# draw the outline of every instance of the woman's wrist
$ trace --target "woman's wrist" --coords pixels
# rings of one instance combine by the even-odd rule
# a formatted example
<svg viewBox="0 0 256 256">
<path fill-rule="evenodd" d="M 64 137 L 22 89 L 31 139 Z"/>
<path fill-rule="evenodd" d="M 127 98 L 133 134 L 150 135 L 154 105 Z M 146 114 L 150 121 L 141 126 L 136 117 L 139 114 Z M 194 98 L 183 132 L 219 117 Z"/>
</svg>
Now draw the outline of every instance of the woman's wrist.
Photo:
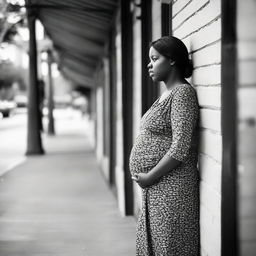
<svg viewBox="0 0 256 256">
<path fill-rule="evenodd" d="M 151 182 L 149 183 L 154 183 L 157 179 L 156 175 L 156 171 L 153 169 L 155 168 L 152 169 L 147 173 L 149 181 Z"/>
</svg>

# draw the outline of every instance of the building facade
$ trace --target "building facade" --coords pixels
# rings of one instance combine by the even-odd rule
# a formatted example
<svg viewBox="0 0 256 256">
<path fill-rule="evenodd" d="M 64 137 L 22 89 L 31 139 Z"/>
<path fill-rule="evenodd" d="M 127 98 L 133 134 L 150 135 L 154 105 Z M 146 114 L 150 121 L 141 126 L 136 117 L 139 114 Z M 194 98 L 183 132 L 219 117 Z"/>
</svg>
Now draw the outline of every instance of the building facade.
<svg viewBox="0 0 256 256">
<path fill-rule="evenodd" d="M 139 131 L 140 119 L 153 102 L 165 90 L 161 84 L 154 84 L 148 77 L 147 70 L 149 42 L 165 35 L 173 35 L 179 38 L 186 44 L 194 66 L 193 74 L 190 80 L 197 92 L 200 108 L 200 147 L 199 151 L 200 195 L 201 256 L 213 256 L 226 255 L 227 251 L 249 256 L 255 252 L 256 237 L 255 178 L 254 168 L 255 164 L 255 119 L 256 79 L 254 70 L 256 62 L 256 30 L 254 29 L 256 4 L 254 0 L 239 1 L 203 0 L 177 0 L 171 1 L 147 0 L 133 1 L 121 1 L 113 22 L 104 56 L 95 77 L 97 85 L 94 90 L 95 126 L 95 146 L 98 162 L 106 179 L 117 198 L 118 206 L 122 215 L 138 215 L 140 210 L 141 194 L 139 187 L 131 181 L 128 164 L 130 150 Z"/>
</svg>

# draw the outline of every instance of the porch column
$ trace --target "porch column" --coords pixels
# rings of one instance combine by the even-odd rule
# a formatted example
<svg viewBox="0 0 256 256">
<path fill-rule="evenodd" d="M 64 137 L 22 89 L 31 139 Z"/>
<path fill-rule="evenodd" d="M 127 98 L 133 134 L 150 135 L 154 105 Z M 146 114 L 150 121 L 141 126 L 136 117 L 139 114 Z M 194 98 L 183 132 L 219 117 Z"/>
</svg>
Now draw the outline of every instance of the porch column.
<svg viewBox="0 0 256 256">
<path fill-rule="evenodd" d="M 28 121 L 27 144 L 27 148 L 26 155 L 44 154 L 44 151 L 42 145 L 41 135 L 40 130 L 40 118 L 41 118 L 39 106 L 39 94 L 38 81 L 37 58 L 37 49 L 36 38 L 35 23 L 37 15 L 37 10 L 31 7 L 31 1 L 27 0 L 26 3 L 28 6 L 27 13 L 29 33 L 30 36 L 29 41 L 29 80 L 28 103 Z"/>
<path fill-rule="evenodd" d="M 142 114 L 143 114 L 149 109 L 152 104 L 156 99 L 158 94 L 158 86 L 153 85 L 152 79 L 150 78 L 148 74 L 148 70 L 147 66 L 149 61 L 149 51 L 150 47 L 148 43 L 152 41 L 152 0 L 141 0 L 141 56 L 142 60 L 141 64 L 142 74 L 142 82 L 141 80 L 142 88 Z"/>
<path fill-rule="evenodd" d="M 222 84 L 221 95 L 222 113 L 221 117 L 222 143 L 223 147 L 222 154 L 222 168 L 221 189 L 222 193 L 221 208 L 221 256 L 231 255 L 234 256 L 239 256 L 238 230 L 237 217 L 238 219 L 237 204 L 237 182 L 238 178 L 237 161 L 237 86 L 238 82 L 237 71 L 237 30 L 236 32 L 237 6 L 236 1 L 231 0 L 221 1 L 221 12 L 222 16 L 221 21 L 221 61 L 221 78 Z"/>
<path fill-rule="evenodd" d="M 53 94 L 54 94 L 53 89 L 52 71 L 52 53 L 49 49 L 47 52 L 48 56 L 48 102 L 48 134 L 51 135 L 55 135 L 54 117 L 53 116 L 54 103 Z"/>
<path fill-rule="evenodd" d="M 133 36 L 132 29 L 132 15 L 130 9 L 130 0 L 121 0 L 121 29 L 122 65 L 122 101 L 123 131 L 123 161 L 125 185 L 125 215 L 133 215 L 133 186 L 132 181 L 129 170 L 129 159 L 130 151 L 132 147 L 133 136 L 132 132 L 133 116 L 132 117 L 133 109 L 132 100 L 133 96 L 132 87 L 132 55 Z"/>
</svg>

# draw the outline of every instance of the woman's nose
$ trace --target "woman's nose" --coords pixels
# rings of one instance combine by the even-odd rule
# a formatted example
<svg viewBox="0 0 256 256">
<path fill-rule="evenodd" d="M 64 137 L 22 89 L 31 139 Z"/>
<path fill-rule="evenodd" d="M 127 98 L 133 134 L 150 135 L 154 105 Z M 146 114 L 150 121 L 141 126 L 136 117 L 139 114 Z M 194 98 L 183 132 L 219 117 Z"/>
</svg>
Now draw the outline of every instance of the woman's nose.
<svg viewBox="0 0 256 256">
<path fill-rule="evenodd" d="M 149 68 L 153 67 L 152 66 L 152 63 L 150 61 L 147 66 Z"/>
</svg>

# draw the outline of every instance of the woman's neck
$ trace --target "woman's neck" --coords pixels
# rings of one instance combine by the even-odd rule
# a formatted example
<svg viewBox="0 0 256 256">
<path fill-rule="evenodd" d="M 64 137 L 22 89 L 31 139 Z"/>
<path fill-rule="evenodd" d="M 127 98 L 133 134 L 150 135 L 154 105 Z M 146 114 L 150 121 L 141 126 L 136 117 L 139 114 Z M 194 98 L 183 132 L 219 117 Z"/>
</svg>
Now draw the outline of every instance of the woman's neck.
<svg viewBox="0 0 256 256">
<path fill-rule="evenodd" d="M 165 83 L 166 87 L 166 91 L 161 95 L 159 99 L 159 103 L 169 96 L 171 90 L 172 90 L 176 87 L 182 84 L 184 84 L 188 82 L 184 79 L 177 79 L 176 81 L 172 81 L 167 83 Z"/>
<path fill-rule="evenodd" d="M 174 68 L 169 74 L 169 75 L 164 82 L 167 89 L 167 90 L 171 90 L 172 89 L 178 85 L 183 84 L 188 82 L 180 75 L 181 74 L 177 71 L 178 70 Z"/>
<path fill-rule="evenodd" d="M 184 79 L 182 78 L 179 78 L 175 79 L 171 79 L 165 82 L 164 81 L 167 90 L 171 90 L 177 86 L 181 84 L 187 83 L 188 82 Z"/>
</svg>

